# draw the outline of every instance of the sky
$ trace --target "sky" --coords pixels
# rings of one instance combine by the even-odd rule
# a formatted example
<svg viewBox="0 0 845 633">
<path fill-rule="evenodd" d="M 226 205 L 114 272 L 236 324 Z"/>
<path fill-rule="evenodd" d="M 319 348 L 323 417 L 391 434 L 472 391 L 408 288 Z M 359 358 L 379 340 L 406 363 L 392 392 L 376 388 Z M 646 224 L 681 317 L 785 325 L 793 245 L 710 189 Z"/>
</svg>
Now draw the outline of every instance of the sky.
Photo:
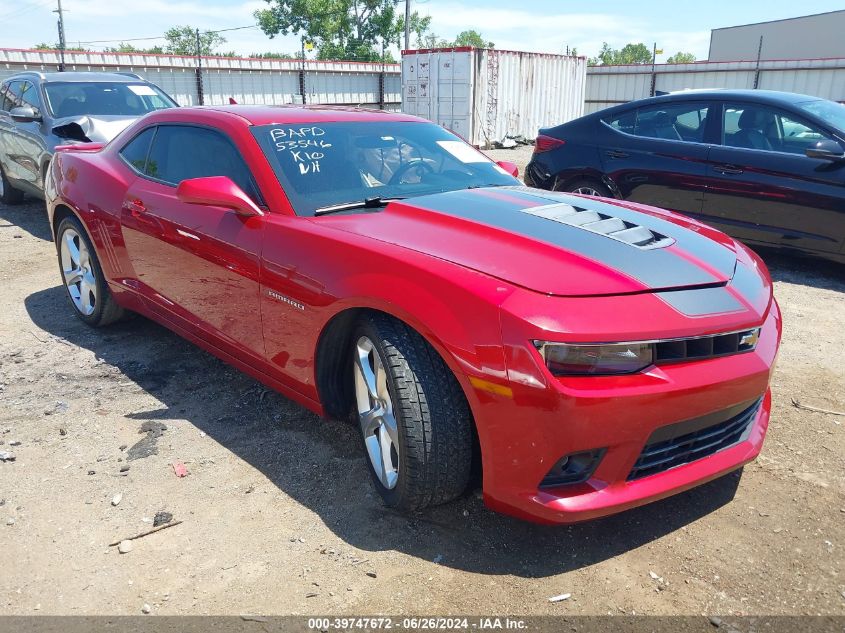
<svg viewBox="0 0 845 633">
<path fill-rule="evenodd" d="M 566 0 L 532 0 L 528 3 L 509 0 L 411 0 L 413 10 L 432 17 L 432 32 L 448 40 L 463 30 L 474 28 L 501 49 L 560 53 L 573 46 L 581 55 L 596 56 L 604 41 L 617 49 L 630 42 L 643 42 L 650 48 L 654 41 L 664 52 L 664 58 L 678 51 L 691 52 L 700 60 L 708 58 L 710 29 L 843 9 L 843 3 L 823 0 L 801 3 L 784 0 L 711 0 L 696 4 L 661 0 L 598 0 L 577 2 Z M 263 0 L 63 0 L 68 46 L 81 44 L 96 50 L 109 45 L 105 40 L 126 40 L 159 36 L 171 26 L 187 24 L 207 31 L 254 25 L 253 11 L 268 6 Z M 0 0 L 0 48 L 29 48 L 40 42 L 56 42 L 55 0 Z M 221 33 L 228 41 L 222 48 L 245 56 L 258 52 L 293 52 L 299 49 L 299 38 L 295 36 L 268 38 L 256 27 Z M 135 41 L 140 46 L 159 44 L 163 40 Z"/>
</svg>

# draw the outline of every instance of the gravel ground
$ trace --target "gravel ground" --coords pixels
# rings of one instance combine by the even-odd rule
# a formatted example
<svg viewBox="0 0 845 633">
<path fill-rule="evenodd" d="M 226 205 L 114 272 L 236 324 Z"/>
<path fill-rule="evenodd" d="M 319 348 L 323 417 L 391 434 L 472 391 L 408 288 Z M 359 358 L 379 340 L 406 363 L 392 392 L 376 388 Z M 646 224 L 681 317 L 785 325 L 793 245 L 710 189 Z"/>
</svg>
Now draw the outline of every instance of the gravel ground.
<svg viewBox="0 0 845 633">
<path fill-rule="evenodd" d="M 783 345 L 774 379 L 774 413 L 761 458 L 740 472 L 664 501 L 595 522 L 557 529 L 530 525 L 485 510 L 476 491 L 453 503 L 408 518 L 383 509 L 371 487 L 354 428 L 315 416 L 142 317 L 96 332 L 72 317 L 61 286 L 42 203 L 34 202 L 0 209 L 0 276 L 5 298 L 0 323 L 0 451 L 13 451 L 17 460 L 0 463 L 0 614 L 140 614 L 145 604 L 153 614 L 605 614 L 845 614 L 845 418 L 796 409 L 790 400 L 845 411 L 845 267 L 766 253 L 785 320 Z M 149 529 L 158 511 L 167 511 L 183 523 L 136 540 L 127 554 L 108 544 Z M 491 153 L 523 164 L 531 148 Z M 177 478 L 172 463 L 185 463 L 188 476 Z M 548 597 L 571 592 L 569 600 L 550 604 Z"/>
</svg>

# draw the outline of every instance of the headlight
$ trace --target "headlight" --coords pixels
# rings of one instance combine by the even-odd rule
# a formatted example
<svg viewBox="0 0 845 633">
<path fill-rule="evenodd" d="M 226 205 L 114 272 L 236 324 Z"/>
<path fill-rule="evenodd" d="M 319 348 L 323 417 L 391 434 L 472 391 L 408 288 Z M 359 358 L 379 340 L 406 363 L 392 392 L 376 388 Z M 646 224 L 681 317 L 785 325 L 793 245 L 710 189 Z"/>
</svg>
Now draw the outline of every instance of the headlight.
<svg viewBox="0 0 845 633">
<path fill-rule="evenodd" d="M 545 361 L 548 368 L 555 375 L 606 375 L 627 374 L 637 372 L 651 365 L 654 361 L 654 346 L 650 343 L 596 344 L 569 344 L 535 341 L 534 344 Z"/>
</svg>

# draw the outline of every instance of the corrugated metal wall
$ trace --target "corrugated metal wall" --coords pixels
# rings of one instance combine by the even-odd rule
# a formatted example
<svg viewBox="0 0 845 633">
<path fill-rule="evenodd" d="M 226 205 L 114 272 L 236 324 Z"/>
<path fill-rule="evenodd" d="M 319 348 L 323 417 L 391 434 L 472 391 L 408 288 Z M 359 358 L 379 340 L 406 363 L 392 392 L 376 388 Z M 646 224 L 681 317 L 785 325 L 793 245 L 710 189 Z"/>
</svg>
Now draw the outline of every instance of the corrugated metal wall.
<svg viewBox="0 0 845 633">
<path fill-rule="evenodd" d="M 228 103 L 230 97 L 243 104 L 283 104 L 300 102 L 300 72 L 304 74 L 306 104 L 341 104 L 398 109 L 401 96 L 400 66 L 372 63 L 307 61 L 303 72 L 301 61 L 209 57 L 202 59 L 202 84 L 204 103 L 214 105 Z M 163 55 L 81 52 L 66 51 L 65 66 L 67 71 L 114 71 L 133 72 L 161 87 L 181 105 L 195 105 L 199 103 L 195 57 Z M 54 71 L 58 69 L 59 57 L 56 51 L 26 51 L 0 48 L 0 80 L 23 70 Z"/>
<path fill-rule="evenodd" d="M 486 49 L 481 51 L 474 117 L 475 143 L 500 141 L 509 136 L 535 137 L 539 128 L 563 123 L 583 115 L 586 78 L 586 58 L 578 57 Z"/>
<path fill-rule="evenodd" d="M 474 144 L 486 146 L 510 136 L 535 137 L 538 128 L 561 123 L 581 116 L 585 92 L 586 60 L 580 57 L 482 49 L 456 48 L 404 52 L 402 61 L 403 111 L 430 119 L 458 133 Z"/>
<path fill-rule="evenodd" d="M 467 48 L 426 51 L 404 54 L 402 60 L 402 111 L 431 120 L 453 131 L 468 140 L 473 137 L 472 120 L 474 83 L 477 79 L 475 70 L 476 58 L 473 52 Z"/>
<path fill-rule="evenodd" d="M 653 73 L 651 65 L 611 66 L 591 67 L 587 68 L 585 114 L 633 100 L 651 96 L 653 80 L 655 92 L 669 92 L 687 89 L 751 89 L 755 87 L 755 78 L 759 89 L 780 90 L 811 95 L 845 103 L 845 59 L 818 59 L 814 60 L 794 60 L 760 61 L 718 62 L 699 62 L 692 64 L 656 65 Z"/>
</svg>

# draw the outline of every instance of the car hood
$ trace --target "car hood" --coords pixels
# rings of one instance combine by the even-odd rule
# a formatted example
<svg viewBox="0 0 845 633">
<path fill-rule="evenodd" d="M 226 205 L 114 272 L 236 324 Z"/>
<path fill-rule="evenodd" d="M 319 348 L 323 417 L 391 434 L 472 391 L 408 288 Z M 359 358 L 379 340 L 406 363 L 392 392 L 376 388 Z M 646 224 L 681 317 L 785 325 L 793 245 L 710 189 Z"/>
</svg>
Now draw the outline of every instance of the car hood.
<svg viewBox="0 0 845 633">
<path fill-rule="evenodd" d="M 134 116 L 85 115 L 80 115 L 53 120 L 52 132 L 62 139 L 74 140 L 84 142 L 101 142 L 106 143 L 116 136 L 138 118 Z"/>
<path fill-rule="evenodd" d="M 495 187 L 439 193 L 392 203 L 381 213 L 332 216 L 340 228 L 430 255 L 544 294 L 567 296 L 588 296 L 632 293 L 725 285 L 733 276 L 737 259 L 734 241 L 723 234 L 703 224 L 670 212 L 634 204 L 520 187 Z"/>
</svg>

